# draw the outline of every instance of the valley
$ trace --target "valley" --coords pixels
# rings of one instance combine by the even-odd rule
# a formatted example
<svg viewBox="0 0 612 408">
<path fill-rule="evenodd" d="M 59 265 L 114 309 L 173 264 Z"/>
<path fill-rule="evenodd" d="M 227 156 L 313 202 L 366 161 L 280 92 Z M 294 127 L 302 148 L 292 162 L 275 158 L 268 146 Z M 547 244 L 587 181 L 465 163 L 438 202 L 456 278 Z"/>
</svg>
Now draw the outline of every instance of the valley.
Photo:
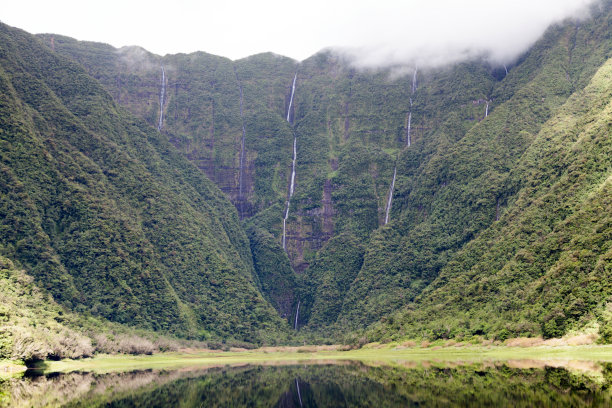
<svg viewBox="0 0 612 408">
<path fill-rule="evenodd" d="M 0 25 L 0 219 L 0 274 L 4 290 L 0 319 L 0 358 L 31 361 L 93 355 L 128 338 L 156 353 L 187 344 L 251 347 L 306 344 L 363 344 L 414 341 L 502 342 L 513 338 L 558 338 L 593 332 L 595 342 L 612 342 L 612 193 L 612 67 L 611 8 L 609 0 L 592 9 L 590 18 L 555 24 L 517 60 L 500 62 L 481 54 L 446 66 L 416 62 L 404 67 L 370 70 L 358 68 L 343 56 L 326 49 L 300 62 L 270 52 L 235 60 L 202 52 L 159 56 L 137 46 L 119 48 L 52 34 L 33 35 L 5 25 Z M 62 342 L 65 336 L 75 338 L 75 345 Z"/>
</svg>

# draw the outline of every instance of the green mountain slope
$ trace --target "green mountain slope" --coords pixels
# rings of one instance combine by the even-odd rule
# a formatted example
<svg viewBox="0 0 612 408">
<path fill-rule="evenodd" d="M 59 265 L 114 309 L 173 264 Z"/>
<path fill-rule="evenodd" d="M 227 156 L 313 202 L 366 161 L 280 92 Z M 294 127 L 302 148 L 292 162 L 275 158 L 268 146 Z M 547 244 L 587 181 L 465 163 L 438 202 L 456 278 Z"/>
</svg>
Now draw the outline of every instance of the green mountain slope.
<svg viewBox="0 0 612 408">
<path fill-rule="evenodd" d="M 385 337 L 392 333 L 415 335 L 424 333 L 433 338 L 493 334 L 498 337 L 543 335 L 547 337 L 559 337 L 571 329 L 578 329 L 598 319 L 601 326 L 609 324 L 609 314 L 605 311 L 612 295 L 612 288 L 609 283 L 612 270 L 612 107 L 612 59 L 602 66 L 584 89 L 576 92 L 542 128 L 531 145 L 511 172 L 510 179 L 523 186 L 514 202 L 497 222 L 469 243 L 444 267 L 436 280 L 404 311 L 376 329 L 376 336 Z"/>
<path fill-rule="evenodd" d="M 177 152 L 164 136 L 118 107 L 108 93 L 79 66 L 55 54 L 35 38 L 19 30 L 0 26 L 0 91 L 1 178 L 0 185 L 1 243 L 5 254 L 15 260 L 62 304 L 76 311 L 98 315 L 115 321 L 197 338 L 224 337 L 257 342 L 270 337 L 283 325 L 273 309 L 258 292 L 248 240 L 240 226 L 236 212 L 218 188 Z"/>
<path fill-rule="evenodd" d="M 346 299 L 342 314 L 347 324 L 355 326 L 372 323 L 387 313 L 409 302 L 432 281 L 460 248 L 475 238 L 511 206 L 525 176 L 516 169 L 516 164 L 530 147 L 541 128 L 555 113 L 576 89 L 584 86 L 609 55 L 612 48 L 608 28 L 611 14 L 604 14 L 580 26 L 570 23 L 551 28 L 510 73 L 490 90 L 489 98 L 493 101 L 489 110 L 489 116 L 474 124 L 463 135 L 455 123 L 460 119 L 452 113 L 432 137 L 436 150 L 428 157 L 413 158 L 413 150 L 407 150 L 398 162 L 406 165 L 399 168 L 395 208 L 404 205 L 397 221 L 373 234 L 362 269 Z"/>
<path fill-rule="evenodd" d="M 611 54 L 611 2 L 604 1 L 583 21 L 567 21 L 549 28 L 544 36 L 506 70 L 481 58 L 442 68 L 407 68 L 401 76 L 395 70 L 359 71 L 331 52 L 321 52 L 300 63 L 270 53 L 234 61 L 203 53 L 157 56 L 135 47 L 120 49 L 49 34 L 40 36 L 51 52 L 77 61 L 103 85 L 116 102 L 161 132 L 149 138 L 169 140 L 179 153 L 206 174 L 235 206 L 243 224 L 224 224 L 237 232 L 227 235 L 242 258 L 245 275 L 281 316 L 308 333 L 338 333 L 361 329 L 383 320 L 370 334 L 375 338 L 421 334 L 429 337 L 472 334 L 509 335 L 533 334 L 558 335 L 590 319 L 605 304 L 606 289 L 578 295 L 576 311 L 556 310 L 561 301 L 532 297 L 533 309 L 518 301 L 510 317 L 494 308 L 502 301 L 484 289 L 478 317 L 462 317 L 471 306 L 443 296 L 463 296 L 464 287 L 452 280 L 484 279 L 508 269 L 500 254 L 510 257 L 518 244 L 534 248 L 538 233 L 543 241 L 557 237 L 555 227 L 562 219 L 574 225 L 561 235 L 566 242 L 584 239 L 599 243 L 598 231 L 606 231 L 605 217 L 588 221 L 589 208 L 606 208 L 605 172 L 579 186 L 584 192 L 598 185 L 602 192 L 590 201 L 571 202 L 561 218 L 546 222 L 547 230 L 516 232 L 513 221 L 508 230 L 499 230 L 511 216 L 533 223 L 527 210 L 546 194 L 559 198 L 564 189 L 545 191 L 549 183 L 561 182 L 560 156 L 547 163 L 537 153 L 558 151 L 564 143 L 542 145 L 543 134 L 560 135 L 550 124 L 573 115 L 575 121 L 606 118 L 605 109 L 596 114 L 595 95 L 605 104 L 605 90 L 598 87 Z M 196 263 L 190 252 L 202 250 L 199 244 L 190 247 L 186 254 L 177 250 L 185 267 L 168 281 L 181 300 L 188 296 L 182 278 L 191 274 Z M 579 163 L 610 158 L 594 138 L 585 138 L 583 150 L 562 152 Z M 511 291 L 541 280 L 551 266 L 539 266 L 528 276 L 494 290 Z M 290 189 L 294 138 L 296 142 L 295 191 L 286 207 Z M 499 248 L 483 238 L 489 234 L 507 234 Z M 609 264 L 603 257 L 585 267 L 590 273 Z M 586 110 L 571 113 L 569 104 L 582 102 Z M 589 175 L 589 166 L 575 169 L 576 178 Z M 220 287 L 217 299 L 235 295 Z M 547 254 L 541 262 L 557 262 L 556 255 Z M 575 284 L 582 278 L 569 274 L 566 281 Z M 474 330 L 460 327 L 459 321 L 467 321 Z M 157 249 L 164 255 L 172 254 L 163 245 Z M 448 328 L 440 323 L 456 319 Z"/>
</svg>

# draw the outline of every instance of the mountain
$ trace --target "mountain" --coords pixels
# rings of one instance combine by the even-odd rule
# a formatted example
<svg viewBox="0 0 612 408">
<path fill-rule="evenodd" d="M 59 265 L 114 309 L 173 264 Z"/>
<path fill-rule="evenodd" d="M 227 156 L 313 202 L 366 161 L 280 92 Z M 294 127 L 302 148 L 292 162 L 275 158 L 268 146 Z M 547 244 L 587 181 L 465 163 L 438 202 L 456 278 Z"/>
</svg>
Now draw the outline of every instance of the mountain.
<svg viewBox="0 0 612 408">
<path fill-rule="evenodd" d="M 612 171 L 610 93 L 612 2 L 593 7 L 590 18 L 554 24 L 529 50 L 510 65 L 494 64 L 484 56 L 446 67 L 406 67 L 363 72 L 329 50 L 299 62 L 267 52 L 236 61 L 204 53 L 157 56 L 137 47 L 116 48 L 52 34 L 34 36 L 6 26 L 0 26 L 1 220 L 0 255 L 12 260 L 60 305 L 76 313 L 194 339 L 222 339 L 264 344 L 293 341 L 354 341 L 365 336 L 369 340 L 536 336 L 559 337 L 573 330 L 598 329 L 603 339 L 612 340 L 610 273 L 610 176 Z"/>
<path fill-rule="evenodd" d="M 283 323 L 258 289 L 248 238 L 240 225 L 237 212 L 220 190 L 153 128 L 115 103 L 111 95 L 79 65 L 55 53 L 36 38 L 20 30 L 1 25 L 0 30 L 0 155 L 1 159 L 0 196 L 0 252 L 34 277 L 34 284 L 51 294 L 60 305 L 82 314 L 90 314 L 117 322 L 201 340 L 222 338 L 258 342 L 282 335 Z"/>
<path fill-rule="evenodd" d="M 532 309 L 517 288 L 549 280 L 559 254 L 532 255 L 531 274 L 506 283 L 499 274 L 520 274 L 507 264 L 539 239 L 558 239 L 560 224 L 574 222 L 575 228 L 563 234 L 570 244 L 559 246 L 561 252 L 575 251 L 578 238 L 592 237 L 578 211 L 586 209 L 583 195 L 572 200 L 554 220 L 531 219 L 532 205 L 547 196 L 560 198 L 561 190 L 549 190 L 568 176 L 560 167 L 562 163 L 601 161 L 598 174 L 585 165 L 572 171 L 585 179 L 574 187 L 583 193 L 602 188 L 592 205 L 603 205 L 610 192 L 601 184 L 610 170 L 610 155 L 605 144 L 607 111 L 598 109 L 610 98 L 601 85 L 610 55 L 610 2 L 605 2 L 585 21 L 568 21 L 551 27 L 538 42 L 510 66 L 498 66 L 482 58 L 440 68 L 407 67 L 403 76 L 392 70 L 359 71 L 331 52 L 322 52 L 300 63 L 275 54 L 262 54 L 235 61 L 203 53 L 156 56 L 134 46 L 120 49 L 54 35 L 40 36 L 52 50 L 81 64 L 109 91 L 115 101 L 165 134 L 174 146 L 222 189 L 236 207 L 247 232 L 262 293 L 290 323 L 315 332 L 350 331 L 384 320 L 374 337 L 426 334 L 431 337 L 464 334 L 557 336 L 593 317 L 610 292 L 603 284 L 588 300 L 580 294 L 584 306 L 555 315 L 564 298 L 552 301 L 533 295 L 539 308 Z M 600 136 L 562 149 L 569 136 L 565 124 L 570 116 L 576 121 L 601 120 Z M 511 318 L 498 310 L 498 293 L 512 294 Z M 609 265 L 602 257 L 606 244 L 597 250 L 585 268 L 595 274 L 595 265 Z M 483 280 L 491 287 L 478 302 L 468 295 Z M 606 211 L 595 213 L 595 223 L 609 233 Z M 559 330 L 547 329 L 547 321 L 554 315 L 565 322 Z M 290 197 L 294 139 L 296 154 L 294 194 Z M 543 151 L 558 153 L 552 162 L 542 160 Z M 569 273 L 561 280 L 576 283 L 577 277 Z M 478 328 L 456 329 L 465 321 Z M 519 233 L 516 222 L 532 226 Z M 551 206 L 541 211 L 558 213 L 561 209 Z M 571 114 L 577 103 L 588 105 Z M 575 127 L 571 136 L 588 130 Z M 282 249 L 284 223 L 286 248 Z"/>
<path fill-rule="evenodd" d="M 495 332 L 500 339 L 541 334 L 547 337 L 561 337 L 567 330 L 600 325 L 600 333 L 610 340 L 612 252 L 612 113 L 612 58 L 608 60 L 590 80 L 589 84 L 572 95 L 542 127 L 508 175 L 506 183 L 512 186 L 521 186 L 511 203 L 497 221 L 464 246 L 441 270 L 438 276 L 412 303 L 377 327 L 373 336 L 386 338 L 397 333 L 412 334 L 427 332 L 433 338 L 454 338 Z"/>
</svg>

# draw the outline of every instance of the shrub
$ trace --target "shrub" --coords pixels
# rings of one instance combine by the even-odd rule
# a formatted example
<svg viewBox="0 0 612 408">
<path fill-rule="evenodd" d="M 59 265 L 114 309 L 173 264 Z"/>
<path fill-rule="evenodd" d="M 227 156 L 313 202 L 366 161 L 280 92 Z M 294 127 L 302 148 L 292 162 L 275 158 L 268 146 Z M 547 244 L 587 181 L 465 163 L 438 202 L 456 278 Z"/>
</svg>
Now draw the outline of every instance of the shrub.
<svg viewBox="0 0 612 408">
<path fill-rule="evenodd" d="M 145 354 L 150 355 L 156 350 L 152 342 L 144 338 L 136 336 L 127 336 L 119 339 L 118 346 L 118 352 L 128 354 Z"/>
</svg>

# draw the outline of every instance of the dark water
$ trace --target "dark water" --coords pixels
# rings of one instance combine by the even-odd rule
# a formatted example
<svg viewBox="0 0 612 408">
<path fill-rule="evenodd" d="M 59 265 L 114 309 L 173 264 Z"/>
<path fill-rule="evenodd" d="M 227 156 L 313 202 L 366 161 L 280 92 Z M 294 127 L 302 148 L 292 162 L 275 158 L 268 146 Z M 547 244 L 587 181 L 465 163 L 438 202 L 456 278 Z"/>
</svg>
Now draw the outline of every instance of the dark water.
<svg viewBox="0 0 612 408">
<path fill-rule="evenodd" d="M 367 366 L 360 363 L 349 363 L 337 365 L 261 366 L 231 367 L 169 371 L 144 371 L 116 374 L 73 373 L 57 375 L 34 376 L 0 382 L 0 405 L 22 407 L 64 406 L 69 407 L 374 407 L 412 407 L 421 406 L 444 407 L 448 406 L 471 407 L 556 407 L 611 406 L 612 363 L 571 363 L 563 367 L 554 367 L 531 361 L 515 362 L 459 365 L 450 366 L 439 363 L 401 363 L 391 366 Z"/>
</svg>

